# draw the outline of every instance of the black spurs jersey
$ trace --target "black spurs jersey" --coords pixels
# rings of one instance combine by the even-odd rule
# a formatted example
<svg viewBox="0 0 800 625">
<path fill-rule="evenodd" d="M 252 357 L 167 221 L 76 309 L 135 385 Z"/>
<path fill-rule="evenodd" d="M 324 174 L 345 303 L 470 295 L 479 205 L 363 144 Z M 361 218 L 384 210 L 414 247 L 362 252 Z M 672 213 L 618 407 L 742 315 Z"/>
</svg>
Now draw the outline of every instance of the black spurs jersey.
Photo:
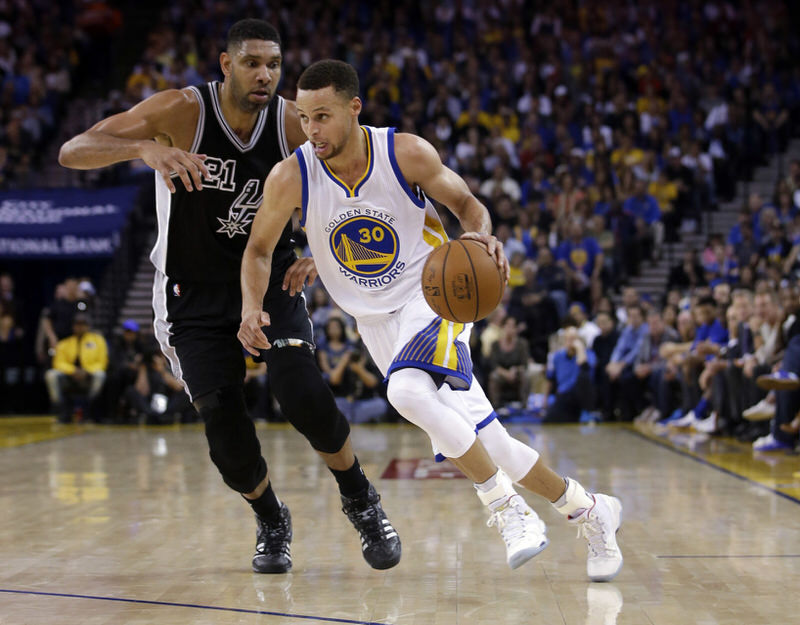
<svg viewBox="0 0 800 625">
<path fill-rule="evenodd" d="M 285 101 L 277 94 L 266 109 L 260 112 L 248 143 L 243 143 L 223 117 L 219 94 L 219 83 L 215 81 L 198 87 L 190 87 L 201 104 L 195 136 L 189 152 L 207 154 L 205 164 L 211 177 L 203 180 L 202 191 L 188 192 L 178 177 L 173 178 L 177 192 L 170 193 L 160 175 L 156 171 L 156 206 L 158 222 L 158 237 L 150 257 L 155 267 L 172 280 L 192 282 L 239 282 L 241 260 L 255 214 L 261 203 L 265 178 L 274 165 L 290 154 L 284 126 Z M 288 223 L 274 252 L 272 281 L 278 279 L 295 258 L 290 227 Z"/>
</svg>

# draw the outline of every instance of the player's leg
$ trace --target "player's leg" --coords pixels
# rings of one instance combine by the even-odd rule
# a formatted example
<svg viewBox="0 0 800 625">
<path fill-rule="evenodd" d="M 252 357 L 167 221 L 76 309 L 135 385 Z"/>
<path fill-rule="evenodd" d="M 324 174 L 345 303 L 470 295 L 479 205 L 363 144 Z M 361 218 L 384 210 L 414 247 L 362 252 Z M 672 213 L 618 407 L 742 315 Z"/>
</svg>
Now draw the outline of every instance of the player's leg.
<svg viewBox="0 0 800 625">
<path fill-rule="evenodd" d="M 498 420 L 478 381 L 474 379 L 468 390 L 458 391 L 443 386 L 438 392 L 446 404 L 466 417 L 468 421 L 475 424 L 478 437 L 491 457 L 512 480 L 532 492 L 545 498 L 571 522 L 579 525 L 580 531 L 588 542 L 587 574 L 594 581 L 607 581 L 616 576 L 622 565 L 622 556 L 615 538 L 621 519 L 621 505 L 618 499 L 604 494 L 590 494 L 574 479 L 560 476 L 543 461 L 535 450 L 510 435 L 506 429 Z"/>
<path fill-rule="evenodd" d="M 489 524 L 497 526 L 506 544 L 508 564 L 515 569 L 540 552 L 547 544 L 544 525 L 538 517 L 516 493 L 510 481 L 494 462 L 475 433 L 473 426 L 443 401 L 432 376 L 422 369 L 407 367 L 392 372 L 389 377 L 387 397 L 389 401 L 402 416 L 422 429 L 427 433 L 435 449 L 451 460 L 475 485 L 479 497 L 491 514 Z"/>
<path fill-rule="evenodd" d="M 172 292 L 172 284 L 166 276 L 157 272 L 154 287 L 155 335 L 174 375 L 184 384 L 195 408 L 203 420 L 211 458 L 226 484 L 245 498 L 255 513 L 257 524 L 256 550 L 252 560 L 253 571 L 267 573 L 283 573 L 291 568 L 290 544 L 292 535 L 290 511 L 274 493 L 253 423 L 246 409 L 243 386 L 244 374 L 244 357 L 236 336 L 239 314 L 238 285 L 181 285 L 180 297 L 166 295 Z M 197 318 L 218 320 L 218 326 L 200 325 Z"/>
<path fill-rule="evenodd" d="M 266 362 L 272 390 L 289 422 L 303 435 L 322 458 L 337 481 L 344 511 L 361 536 L 363 558 L 375 569 L 386 569 L 396 565 L 401 559 L 401 541 L 380 504 L 380 496 L 365 475 L 352 448 L 349 424 L 337 407 L 334 396 L 323 378 L 309 346 L 279 346 L 263 351 L 262 355 Z"/>
</svg>

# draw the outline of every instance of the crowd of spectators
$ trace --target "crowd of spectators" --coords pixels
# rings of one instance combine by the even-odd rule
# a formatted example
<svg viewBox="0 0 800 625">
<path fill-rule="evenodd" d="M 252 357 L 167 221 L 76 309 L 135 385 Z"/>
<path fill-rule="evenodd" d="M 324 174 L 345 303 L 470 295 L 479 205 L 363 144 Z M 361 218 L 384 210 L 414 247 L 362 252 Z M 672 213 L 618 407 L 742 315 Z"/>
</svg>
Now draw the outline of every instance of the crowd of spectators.
<svg viewBox="0 0 800 625">
<path fill-rule="evenodd" d="M 76 84 L 105 86 L 111 74 L 113 58 L 110 38 L 121 26 L 121 13 L 102 1 L 66 0 L 55 2 L 48 0 L 6 0 L 0 4 L 0 190 L 33 187 L 41 183 L 40 173 L 47 145 L 53 138 L 71 98 L 76 93 Z"/>
<path fill-rule="evenodd" d="M 109 95 L 105 113 L 122 110 L 159 90 L 221 79 L 217 62 L 229 24 L 243 17 L 259 17 L 276 23 L 284 38 L 283 96 L 292 98 L 300 71 L 314 60 L 332 56 L 352 63 L 359 71 L 365 108 L 362 122 L 420 134 L 436 146 L 444 162 L 464 177 L 491 212 L 495 230 L 510 256 L 512 275 L 503 308 L 473 332 L 475 362 L 493 400 L 526 404 L 528 397 L 552 397 L 541 402 L 558 421 L 594 416 L 629 419 L 651 405 L 665 417 L 682 405 L 682 416 L 709 394 L 722 358 L 701 345 L 722 340 L 719 330 L 706 337 L 710 315 L 730 335 L 726 290 L 732 299 L 775 293 L 782 310 L 757 320 L 766 325 L 790 309 L 800 239 L 799 196 L 800 165 L 794 163 L 769 202 L 752 195 L 732 232 L 709 236 L 707 248 L 691 252 L 671 271 L 664 293 L 638 293 L 624 286 L 645 262 L 660 260 L 667 245 L 702 227 L 702 215 L 735 196 L 736 181 L 749 179 L 755 167 L 781 152 L 800 121 L 800 69 L 794 62 L 799 45 L 789 2 L 580 3 L 558 0 L 543 6 L 519 0 L 429 3 L 400 1 L 303 3 L 242 1 L 229 4 L 176 0 L 154 20 L 140 57 L 121 89 Z M 312 310 L 322 365 L 343 403 L 381 398 L 352 326 L 328 300 L 322 288 L 314 290 Z M 76 13 L 67 1 L 45 17 L 64 25 L 60 36 L 42 37 L 38 45 L 61 53 L 35 55 L 48 61 L 60 57 L 67 78 L 75 75 L 81 40 Z M 721 424 L 730 423 L 759 396 L 753 388 L 731 415 L 718 405 Z M 0 20 L 0 51 L 21 57 L 31 46 L 3 40 Z M 594 396 L 570 397 L 570 390 L 587 376 L 593 381 Z M 253 363 L 248 375 L 265 389 L 268 374 Z M 27 11 L 12 2 L 11 16 L 25 28 Z M 689 371 L 703 366 L 702 388 L 694 386 Z M 446 230 L 457 237 L 457 224 L 444 213 Z M 744 376 L 754 380 L 755 365 L 742 366 Z M 107 32 L 114 19 L 95 20 Z M 12 77 L 24 74 L 16 57 Z M 741 318 L 740 304 L 729 317 Z"/>
</svg>

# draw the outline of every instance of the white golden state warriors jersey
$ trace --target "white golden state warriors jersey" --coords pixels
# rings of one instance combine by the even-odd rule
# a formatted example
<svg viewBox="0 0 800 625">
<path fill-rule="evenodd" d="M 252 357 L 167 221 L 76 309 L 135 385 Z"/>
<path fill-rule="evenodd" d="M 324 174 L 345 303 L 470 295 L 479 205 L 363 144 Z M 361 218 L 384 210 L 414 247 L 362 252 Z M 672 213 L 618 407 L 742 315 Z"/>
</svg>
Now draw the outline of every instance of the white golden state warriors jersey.
<svg viewBox="0 0 800 625">
<path fill-rule="evenodd" d="M 424 263 L 431 250 L 446 241 L 447 237 L 435 209 L 421 192 L 415 193 L 404 179 L 394 154 L 395 129 L 361 126 L 367 140 L 368 162 L 365 173 L 352 188 L 336 176 L 326 164 L 315 156 L 311 143 L 307 142 L 295 151 L 301 168 L 303 191 L 302 222 L 319 275 L 330 295 L 342 309 L 356 318 L 392 313 L 421 292 L 421 276 Z"/>
</svg>

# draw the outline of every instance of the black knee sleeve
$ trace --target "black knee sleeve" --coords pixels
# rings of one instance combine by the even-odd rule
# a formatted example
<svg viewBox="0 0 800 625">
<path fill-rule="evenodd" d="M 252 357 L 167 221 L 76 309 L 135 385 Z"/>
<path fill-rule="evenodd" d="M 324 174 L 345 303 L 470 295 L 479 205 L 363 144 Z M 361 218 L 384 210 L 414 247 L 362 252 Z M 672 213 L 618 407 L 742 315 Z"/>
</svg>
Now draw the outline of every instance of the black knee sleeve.
<svg viewBox="0 0 800 625">
<path fill-rule="evenodd" d="M 268 350 L 261 352 L 267 364 L 271 389 L 288 421 L 302 434 L 306 437 L 315 450 L 325 453 L 336 453 L 341 449 L 350 433 L 349 423 L 337 408 L 333 394 L 323 378 L 311 351 L 305 347 L 287 346 Z"/>
<path fill-rule="evenodd" d="M 204 421 L 210 456 L 222 476 L 224 482 L 231 488 L 240 493 L 251 493 L 267 475 L 267 464 L 261 454 L 260 444 L 256 434 L 254 425 L 246 410 L 243 389 L 237 386 L 219 389 L 196 399 L 193 404 Z"/>
</svg>

